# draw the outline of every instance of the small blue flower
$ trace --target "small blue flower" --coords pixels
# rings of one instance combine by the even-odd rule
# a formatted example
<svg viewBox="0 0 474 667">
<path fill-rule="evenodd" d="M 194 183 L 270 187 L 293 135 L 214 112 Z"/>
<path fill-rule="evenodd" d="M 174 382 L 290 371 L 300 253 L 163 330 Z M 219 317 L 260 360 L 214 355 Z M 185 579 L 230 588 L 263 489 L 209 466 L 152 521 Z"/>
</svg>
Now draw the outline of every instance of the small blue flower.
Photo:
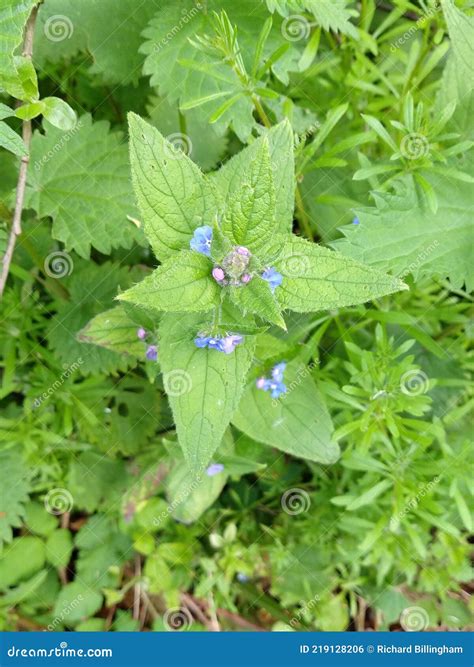
<svg viewBox="0 0 474 667">
<path fill-rule="evenodd" d="M 276 399 L 281 395 L 287 392 L 287 388 L 283 381 L 283 376 L 286 366 L 286 362 L 278 362 L 270 371 L 271 378 L 260 377 L 256 382 L 257 388 L 271 393 L 272 398 Z"/>
<path fill-rule="evenodd" d="M 211 245 L 213 233 L 211 226 L 207 226 L 202 226 L 195 229 L 193 237 L 190 242 L 190 248 L 198 252 L 207 256 L 210 256 Z"/>
<path fill-rule="evenodd" d="M 236 576 L 237 580 L 241 583 L 247 583 L 250 579 L 251 578 L 247 575 L 241 572 L 238 572 Z"/>
<path fill-rule="evenodd" d="M 206 474 L 210 477 L 214 476 L 224 471 L 224 465 L 219 463 L 212 463 L 206 470 Z"/>
<path fill-rule="evenodd" d="M 261 277 L 268 282 L 273 293 L 277 286 L 281 285 L 283 280 L 283 276 L 273 267 L 269 267 L 262 273 Z"/>
<path fill-rule="evenodd" d="M 281 382 L 278 382 L 270 381 L 268 387 L 268 389 L 271 393 L 271 397 L 275 399 L 280 397 L 279 396 L 281 395 L 285 393 L 286 393 L 287 389 L 285 384 Z"/>
<path fill-rule="evenodd" d="M 283 380 L 283 374 L 286 367 L 286 362 L 280 362 L 273 367 L 271 373 L 273 379 L 277 382 L 282 382 Z"/>
<path fill-rule="evenodd" d="M 146 359 L 150 361 L 156 361 L 158 352 L 157 347 L 156 345 L 151 345 L 147 347 L 146 354 Z"/>
<path fill-rule="evenodd" d="M 360 221 L 358 217 L 357 216 L 353 218 L 352 224 L 356 225 L 360 224 Z"/>
<path fill-rule="evenodd" d="M 239 335 L 229 335 L 220 340 L 220 344 L 218 349 L 226 354 L 230 354 L 234 351 L 236 346 L 243 342 L 243 336 Z"/>
<path fill-rule="evenodd" d="M 221 349 L 221 339 L 216 337 L 210 337 L 207 345 L 209 349 L 215 349 L 219 351 L 223 351 Z"/>
<path fill-rule="evenodd" d="M 194 340 L 196 347 L 201 348 L 205 348 L 207 347 L 210 340 L 210 337 L 202 336 L 197 336 Z"/>
</svg>

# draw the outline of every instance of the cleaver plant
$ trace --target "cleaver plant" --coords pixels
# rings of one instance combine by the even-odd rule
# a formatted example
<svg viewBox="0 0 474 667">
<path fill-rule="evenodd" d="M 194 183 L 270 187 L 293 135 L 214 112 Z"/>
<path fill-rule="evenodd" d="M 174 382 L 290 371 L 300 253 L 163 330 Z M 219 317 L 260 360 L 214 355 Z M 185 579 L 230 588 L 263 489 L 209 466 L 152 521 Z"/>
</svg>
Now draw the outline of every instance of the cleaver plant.
<svg viewBox="0 0 474 667">
<path fill-rule="evenodd" d="M 339 450 L 323 426 L 329 420 L 323 407 L 315 420 L 314 409 L 304 428 L 311 428 L 306 437 L 291 438 L 290 414 L 294 419 L 291 401 L 274 399 L 288 392 L 281 376 L 272 391 L 264 391 L 261 376 L 272 372 L 268 363 L 286 364 L 287 359 L 256 359 L 258 340 L 271 326 L 286 331 L 285 318 L 290 310 L 302 314 L 358 304 L 406 288 L 400 280 L 292 234 L 295 182 L 292 131 L 286 121 L 262 132 L 253 142 L 216 171 L 205 175 L 185 153 L 175 148 L 157 130 L 135 114 L 129 114 L 131 164 L 133 183 L 146 235 L 160 264 L 150 275 L 116 297 L 125 305 L 158 317 L 157 356 L 175 420 L 179 442 L 190 469 L 197 473 L 208 467 L 233 417 L 238 427 L 252 434 L 256 424 L 245 424 L 252 406 L 243 414 L 239 407 L 245 387 L 253 396 L 269 419 L 267 430 L 276 429 L 277 438 L 269 434 L 263 440 L 293 454 L 324 463 L 335 461 Z M 294 409 L 304 407 L 290 378 L 301 373 L 293 362 L 287 370 Z"/>
</svg>

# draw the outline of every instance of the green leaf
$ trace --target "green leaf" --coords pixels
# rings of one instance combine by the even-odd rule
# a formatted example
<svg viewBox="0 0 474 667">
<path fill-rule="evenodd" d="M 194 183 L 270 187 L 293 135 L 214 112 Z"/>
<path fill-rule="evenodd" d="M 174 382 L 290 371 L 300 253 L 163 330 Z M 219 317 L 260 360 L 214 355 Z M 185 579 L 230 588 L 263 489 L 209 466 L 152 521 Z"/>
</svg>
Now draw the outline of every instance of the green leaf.
<svg viewBox="0 0 474 667">
<path fill-rule="evenodd" d="M 215 501 L 221 493 L 228 479 L 227 469 L 210 477 L 204 472 L 193 478 L 193 471 L 185 464 L 178 462 L 172 469 L 166 479 L 166 495 L 174 518 L 186 524 L 196 521 Z M 220 463 L 226 455 L 232 454 L 234 446 L 231 434 L 227 430 L 221 445 L 213 458 L 213 463 Z"/>
<path fill-rule="evenodd" d="M 30 579 L 4 594 L 0 598 L 0 607 L 6 607 L 11 608 L 21 603 L 25 599 L 31 596 L 43 583 L 46 579 L 47 575 L 47 570 L 43 570 L 36 574 Z"/>
<path fill-rule="evenodd" d="M 416 281 L 425 275 L 432 276 L 449 277 L 454 286 L 460 286 L 465 282 L 469 289 L 474 285 L 472 243 L 472 222 L 473 204 L 470 184 L 462 182 L 453 183 L 450 179 L 427 173 L 426 178 L 436 194 L 438 205 L 436 214 L 430 208 L 430 201 L 421 189 L 417 190 L 409 177 L 397 181 L 395 193 L 375 193 L 375 206 L 356 211 L 361 224 L 341 228 L 346 238 L 333 243 L 334 247 L 347 256 L 402 276 L 411 273 Z"/>
<path fill-rule="evenodd" d="M 90 54 L 94 61 L 89 73 L 111 84 L 124 85 L 137 82 L 140 76 L 144 58 L 139 51 L 143 40 L 141 34 L 162 3 L 157 0 L 148 0 L 140 5 L 134 0 L 100 0 L 83 0 L 79 3 L 75 0 L 46 0 L 39 13 L 38 25 L 35 36 L 34 58 L 44 70 L 45 61 L 57 63 L 64 59 L 69 59 L 79 51 Z"/>
<path fill-rule="evenodd" d="M 0 146 L 14 154 L 21 157 L 27 155 L 27 151 L 24 143 L 22 139 L 8 124 L 0 120 Z"/>
<path fill-rule="evenodd" d="M 237 406 L 241 395 L 254 350 L 254 339 L 248 338 L 229 355 L 210 349 L 198 349 L 194 343 L 195 336 L 202 331 L 207 321 L 195 315 L 187 315 L 178 319 L 170 315 L 164 315 L 160 327 L 160 357 L 164 381 L 176 424 L 179 442 L 188 463 L 193 471 L 199 472 L 207 465 L 218 446 Z"/>
<path fill-rule="evenodd" d="M 149 276 L 139 283 L 125 292 L 121 293 L 117 298 L 124 301 L 129 301 L 140 306 L 166 312 L 205 312 L 210 310 L 214 305 L 218 305 L 221 288 L 211 276 L 212 264 L 206 256 L 190 250 L 183 250 L 179 254 L 168 259 Z"/>
<path fill-rule="evenodd" d="M 451 49 L 443 75 L 442 84 L 438 101 L 438 105 L 441 109 L 454 99 L 460 100 L 469 95 L 474 88 L 474 79 L 472 75 L 472 64 L 474 57 L 474 16 L 466 14 L 456 7 L 453 0 L 443 0 L 442 7 L 448 29 L 451 45 Z"/>
<path fill-rule="evenodd" d="M 53 97 L 48 97 L 41 100 L 44 106 L 42 113 L 45 118 L 55 127 L 65 131 L 70 131 L 75 127 L 77 120 L 76 114 L 72 108 L 66 102 L 59 98 Z"/>
<path fill-rule="evenodd" d="M 357 39 L 359 36 L 357 28 L 349 21 L 352 17 L 357 16 L 357 11 L 347 8 L 348 0 L 300 0 L 300 4 L 312 12 L 315 18 L 323 29 L 342 33 Z"/>
<path fill-rule="evenodd" d="M 21 536 L 16 538 L 5 548 L 0 557 L 0 590 L 13 586 L 24 580 L 29 578 L 44 567 L 45 559 L 45 546 L 43 541 L 39 537 L 27 536 Z"/>
<path fill-rule="evenodd" d="M 296 237 L 285 243 L 280 256 L 275 262 L 275 266 L 283 276 L 283 282 L 274 292 L 282 307 L 301 312 L 309 312 L 359 304 L 407 288 L 401 281 L 330 250 Z"/>
<path fill-rule="evenodd" d="M 159 131 L 134 114 L 129 115 L 131 168 L 134 188 L 145 226 L 145 232 L 156 255 L 162 260 L 169 257 L 182 248 L 188 248 L 195 228 L 211 222 L 216 208 L 214 198 L 206 184 L 202 172 L 187 156 L 164 138 Z"/>
<path fill-rule="evenodd" d="M 86 115 L 80 118 L 75 128 L 67 133 L 46 124 L 46 134 L 35 132 L 32 140 L 28 178 L 28 205 L 36 211 L 40 217 L 52 216 L 53 220 L 53 237 L 63 242 L 67 249 L 74 249 L 81 257 L 89 258 L 91 246 L 108 255 L 113 248 L 131 246 L 134 241 L 140 238 L 137 228 L 127 219 L 128 215 L 136 217 L 130 178 L 127 151 L 119 133 L 109 133 L 109 123 L 102 121 L 93 123 L 90 116 Z"/>
<path fill-rule="evenodd" d="M 25 504 L 28 499 L 28 495 L 31 490 L 30 480 L 30 476 L 25 468 L 21 454 L 18 449 L 9 449 L 0 452 L 0 497 L 1 501 L 0 524 L 0 551 L 3 542 L 10 542 L 12 538 L 12 528 L 20 527 L 22 519 L 25 513 Z"/>
<path fill-rule="evenodd" d="M 260 276 L 254 276 L 250 282 L 242 287 L 230 287 L 230 298 L 240 309 L 245 316 L 248 313 L 256 314 L 263 319 L 277 325 L 286 330 L 286 325 L 281 313 L 280 307 L 267 281 L 263 280 Z"/>
<path fill-rule="evenodd" d="M 230 159 L 220 170 L 210 175 L 211 179 L 222 198 L 223 203 L 229 201 L 234 195 L 236 190 L 235 181 L 245 179 L 250 161 L 262 151 L 261 144 L 267 139 L 269 149 L 275 197 L 275 221 L 272 233 L 290 233 L 292 229 L 295 185 L 293 143 L 293 135 L 288 121 L 283 121 L 276 126 L 265 132 L 262 137 Z"/>
<path fill-rule="evenodd" d="M 237 244 L 247 246 L 251 249 L 257 251 L 267 244 L 275 230 L 275 198 L 269 151 L 268 141 L 264 138 L 257 143 L 256 149 L 246 156 L 247 160 L 246 169 L 235 172 L 227 192 L 223 211 L 222 230 L 228 236 Z"/>
<path fill-rule="evenodd" d="M 257 388 L 254 382 L 246 389 L 232 422 L 237 428 L 254 439 L 283 451 L 299 457 L 322 463 L 334 463 L 339 455 L 339 447 L 332 439 L 333 427 L 323 399 L 311 377 L 310 369 L 294 360 L 286 366 L 284 379 L 288 391 L 277 399 L 272 399 L 270 393 Z"/>
<path fill-rule="evenodd" d="M 54 616 L 60 618 L 65 625 L 72 626 L 88 617 L 92 616 L 101 608 L 103 599 L 102 595 L 93 590 L 88 586 L 83 584 L 78 580 L 68 584 L 62 588 L 57 598 L 53 611 Z"/>
<path fill-rule="evenodd" d="M 73 544 L 70 530 L 65 529 L 58 529 L 50 534 L 46 542 L 46 559 L 54 567 L 59 568 L 63 568 L 67 566 L 69 562 L 73 548 Z"/>
<path fill-rule="evenodd" d="M 17 61 L 15 60 L 14 53 L 21 44 L 23 39 L 23 31 L 31 10 L 36 3 L 36 0 L 0 0 L 0 87 L 12 94 L 12 84 L 18 83 L 19 78 L 17 66 Z"/>
<path fill-rule="evenodd" d="M 71 461 L 67 481 L 67 488 L 74 500 L 74 507 L 92 512 L 99 508 L 105 502 L 109 508 L 119 504 L 122 495 L 128 485 L 129 479 L 125 467 L 124 460 L 112 460 L 95 451 L 85 451 Z"/>
<path fill-rule="evenodd" d="M 42 503 L 32 501 L 26 505 L 25 510 L 26 514 L 24 519 L 26 527 L 31 531 L 40 535 L 46 536 L 53 532 L 57 527 L 58 523 L 57 517 L 48 512 Z"/>
<path fill-rule="evenodd" d="M 123 306 L 119 306 L 101 313 L 88 322 L 88 323 L 78 334 L 77 339 L 81 342 L 95 344 L 118 353 L 142 359 L 144 355 L 144 342 L 137 339 L 137 323 L 129 317 Z"/>
<path fill-rule="evenodd" d="M 347 504 L 346 509 L 349 511 L 354 511 L 362 507 L 372 503 L 376 498 L 390 488 L 394 483 L 390 480 L 382 480 L 358 497 Z"/>
</svg>

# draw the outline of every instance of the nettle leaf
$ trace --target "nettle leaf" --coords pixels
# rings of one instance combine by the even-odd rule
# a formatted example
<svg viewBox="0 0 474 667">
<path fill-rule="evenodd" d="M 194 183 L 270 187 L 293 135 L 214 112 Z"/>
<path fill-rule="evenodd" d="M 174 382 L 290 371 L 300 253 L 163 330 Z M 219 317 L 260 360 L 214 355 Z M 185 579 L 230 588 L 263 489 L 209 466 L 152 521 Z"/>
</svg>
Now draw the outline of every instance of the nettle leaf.
<svg viewBox="0 0 474 667">
<path fill-rule="evenodd" d="M 307 20 L 302 16 L 294 16 L 299 12 L 309 11 L 313 14 L 316 20 L 324 29 L 349 35 L 357 39 L 358 37 L 358 32 L 356 28 L 350 21 L 352 17 L 357 16 L 357 11 L 348 8 L 349 0 L 266 0 L 267 6 L 271 12 L 276 11 L 283 16 L 288 17 L 295 22 L 293 29 L 302 35 L 310 30 L 309 21 L 306 28 L 304 22 Z M 290 22 L 287 29 L 291 30 Z"/>
<path fill-rule="evenodd" d="M 399 280 L 335 252 L 297 237 L 292 238 L 285 243 L 275 264 L 278 270 L 283 276 L 283 283 L 274 291 L 282 307 L 299 312 L 317 311 L 358 304 L 407 288 L 405 284 Z"/>
<path fill-rule="evenodd" d="M 118 353 L 138 358 L 143 360 L 144 348 L 144 343 L 137 338 L 137 324 L 125 311 L 124 306 L 119 306 L 101 313 L 95 317 L 78 333 L 77 338 L 80 342 L 89 343 L 100 346 Z"/>
<path fill-rule="evenodd" d="M 39 13 L 38 27 L 35 36 L 35 59 L 41 67 L 45 61 L 56 62 L 64 58 L 69 58 L 80 51 L 91 54 L 94 62 L 90 70 L 91 74 L 98 74 L 108 83 L 123 85 L 136 82 L 141 75 L 141 70 L 144 58 L 139 51 L 142 40 L 141 33 L 162 4 L 159 0 L 149 0 L 141 4 L 133 0 L 100 0 L 82 0 L 78 3 L 74 0 L 46 0 Z M 104 37 L 104 26 L 107 26 L 108 39 Z"/>
<path fill-rule="evenodd" d="M 179 442 L 189 466 L 194 471 L 199 472 L 209 463 L 220 442 L 238 404 L 252 358 L 255 344 L 254 338 L 247 337 L 243 343 L 237 346 L 234 352 L 227 355 L 214 349 L 198 349 L 194 343 L 194 338 L 208 322 L 198 315 L 187 315 L 177 319 L 173 315 L 167 314 L 163 317 L 160 327 L 160 358 L 164 382 L 176 424 Z"/>
<path fill-rule="evenodd" d="M 247 171 L 249 162 L 262 150 L 261 146 L 264 142 L 268 143 L 274 192 L 275 210 L 275 217 L 273 233 L 291 233 L 293 219 L 295 180 L 293 133 L 289 121 L 283 121 L 263 134 L 259 139 L 230 159 L 222 168 L 210 175 L 211 179 L 219 193 L 223 202 L 229 201 L 236 189 L 235 181 L 243 178 Z"/>
<path fill-rule="evenodd" d="M 129 301 L 137 305 L 161 311 L 182 312 L 206 312 L 219 303 L 220 288 L 216 282 L 211 276 L 212 264 L 206 256 L 187 250 L 183 250 L 178 254 L 168 259 L 149 276 L 139 283 L 125 292 L 121 293 L 117 298 L 124 301 Z"/>
<path fill-rule="evenodd" d="M 141 238 L 138 228 L 126 216 L 136 216 L 131 185 L 126 145 L 122 143 L 121 133 L 109 133 L 109 124 L 104 121 L 93 123 L 89 114 L 81 117 L 74 129 L 66 133 L 45 122 L 46 134 L 35 132 L 31 146 L 27 204 L 41 217 L 51 216 L 53 220 L 53 237 L 63 242 L 67 249 L 73 249 L 84 258 L 89 258 L 91 246 L 108 255 L 114 247 L 128 247 Z"/>
<path fill-rule="evenodd" d="M 436 213 L 432 212 L 426 199 L 410 178 L 397 180 L 395 193 L 374 193 L 376 207 L 364 208 L 357 211 L 360 222 L 356 227 L 352 225 L 341 228 L 346 238 L 334 242 L 334 247 L 345 255 L 402 276 L 410 273 L 417 279 L 426 276 L 448 277 L 458 287 L 465 283 L 469 289 L 474 283 L 473 269 L 474 263 L 472 244 L 472 217 L 473 211 L 472 184 L 431 174 L 427 178 L 437 194 L 438 208 Z"/>
<path fill-rule="evenodd" d="M 184 247 L 189 249 L 189 242 L 195 228 L 209 222 L 215 214 L 215 199 L 200 170 L 187 156 L 164 138 L 159 131 L 134 114 L 129 114 L 130 140 L 130 151 L 133 183 L 148 239 L 156 255 L 161 259 L 165 259 Z"/>
<path fill-rule="evenodd" d="M 446 105 L 454 99 L 461 99 L 472 91 L 474 87 L 474 82 L 472 74 L 472 64 L 474 57 L 474 17 L 466 14 L 456 7 L 453 0 L 444 0 L 442 6 L 448 29 L 451 44 L 451 48 L 443 75 L 441 88 L 439 96 L 439 106 Z"/>
<path fill-rule="evenodd" d="M 28 500 L 28 495 L 32 489 L 28 472 L 25 468 L 20 450 L 9 449 L 4 451 L 0 452 L 0 488 L 2 489 L 1 498 L 0 527 L 0 551 L 3 542 L 11 542 L 13 535 L 12 528 L 20 527 L 25 513 L 25 505 Z"/>
<path fill-rule="evenodd" d="M 270 160 L 268 141 L 264 138 L 256 144 L 255 150 L 247 154 L 247 168 L 236 171 L 227 191 L 223 212 L 222 229 L 223 233 L 239 245 L 247 246 L 256 251 L 265 246 L 275 231 L 275 203 L 274 188 Z"/>
<path fill-rule="evenodd" d="M 244 315 L 251 313 L 255 314 L 267 321 L 286 329 L 285 321 L 282 316 L 280 306 L 267 281 L 256 275 L 247 285 L 240 287 L 230 288 L 230 299 L 240 308 Z"/>
<path fill-rule="evenodd" d="M 247 387 L 232 422 L 237 428 L 252 438 L 292 455 L 326 464 L 333 463 L 339 458 L 339 447 L 332 439 L 333 428 L 331 420 L 323 399 L 312 378 L 310 369 L 296 360 L 287 365 L 285 372 L 285 382 L 288 392 L 273 400 L 270 393 L 257 388 L 254 382 Z"/>
<path fill-rule="evenodd" d="M 36 0 L 0 0 L 0 88 L 15 96 L 19 99 L 23 99 L 21 92 L 22 88 L 18 69 L 24 60 L 14 56 L 16 50 L 22 42 L 23 38 L 23 30 L 33 6 L 36 4 Z M 15 95 L 17 86 L 20 88 L 20 95 Z"/>
</svg>

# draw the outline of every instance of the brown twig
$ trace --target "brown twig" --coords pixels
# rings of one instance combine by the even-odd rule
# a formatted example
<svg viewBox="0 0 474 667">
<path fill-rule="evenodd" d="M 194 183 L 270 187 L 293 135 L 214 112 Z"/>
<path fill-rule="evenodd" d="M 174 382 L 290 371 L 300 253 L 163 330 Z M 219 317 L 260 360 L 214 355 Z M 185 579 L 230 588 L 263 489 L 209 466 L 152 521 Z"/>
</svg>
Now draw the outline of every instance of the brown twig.
<svg viewBox="0 0 474 667">
<path fill-rule="evenodd" d="M 138 580 L 134 587 L 133 617 L 135 620 L 139 620 L 140 616 L 141 583 L 139 579 L 141 575 L 141 560 L 140 556 L 136 553 L 135 560 L 135 575 L 138 579 Z"/>
<path fill-rule="evenodd" d="M 2 269 L 0 277 L 0 298 L 4 291 L 17 238 L 21 233 L 21 222 L 26 184 L 27 171 L 29 160 L 29 153 L 32 131 L 31 121 L 23 121 L 22 128 L 22 136 L 27 154 L 21 158 L 20 166 L 16 191 L 15 207 L 10 234 L 7 246 L 2 262 Z M 31 60 L 32 56 L 34 32 L 35 24 L 39 5 L 35 5 L 31 12 L 26 25 L 25 30 L 22 55 L 27 59 Z"/>
</svg>

